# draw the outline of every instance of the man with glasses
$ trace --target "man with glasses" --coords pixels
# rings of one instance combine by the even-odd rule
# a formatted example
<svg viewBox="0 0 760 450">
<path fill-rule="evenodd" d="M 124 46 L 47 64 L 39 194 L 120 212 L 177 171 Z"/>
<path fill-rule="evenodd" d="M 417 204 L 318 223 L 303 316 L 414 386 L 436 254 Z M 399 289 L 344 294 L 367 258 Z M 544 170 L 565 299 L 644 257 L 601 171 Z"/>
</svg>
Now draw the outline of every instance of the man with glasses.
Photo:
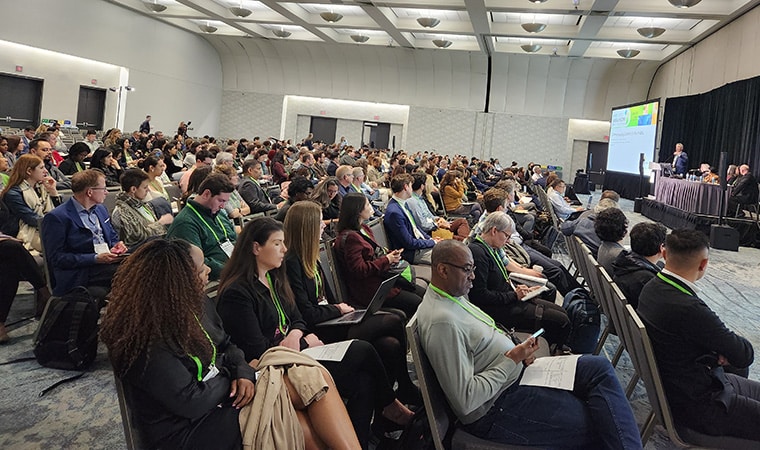
<svg viewBox="0 0 760 450">
<path fill-rule="evenodd" d="M 51 135 L 44 136 L 47 133 L 42 133 L 43 137 L 31 140 L 29 144 L 29 153 L 42 159 L 48 173 L 56 182 L 56 188 L 59 190 L 66 190 L 71 189 L 71 182 L 59 169 L 54 163 L 52 157 L 52 151 L 53 149 L 47 137 Z"/>
<path fill-rule="evenodd" d="M 119 240 L 118 233 L 113 229 L 108 212 L 102 204 L 107 196 L 105 175 L 97 170 L 89 169 L 76 173 L 72 178 L 73 196 L 45 216 L 42 222 L 41 237 L 50 274 L 52 294 L 60 297 L 76 286 L 104 288 L 106 293 L 110 290 L 111 282 L 119 263 L 127 252 L 127 247 Z"/>
<path fill-rule="evenodd" d="M 515 328 L 522 331 L 535 331 L 543 327 L 546 331 L 545 337 L 552 347 L 552 353 L 561 353 L 566 350 L 564 346 L 571 331 L 571 323 L 565 310 L 554 302 L 536 298 L 524 300 L 526 296 L 541 286 L 530 287 L 515 283 L 510 278 L 508 268 L 501 253 L 503 248 L 507 243 L 514 228 L 514 222 L 505 212 L 492 212 L 482 224 L 482 232 L 470 241 L 469 248 L 473 256 L 476 267 L 472 290 L 472 301 L 499 323 L 509 328 Z M 552 300 L 557 294 L 553 288 L 548 298 Z"/>
<path fill-rule="evenodd" d="M 470 250 L 463 244 L 453 239 L 437 243 L 432 252 L 432 280 L 416 313 L 421 343 L 451 408 L 466 431 L 482 439 L 507 444 L 543 447 L 560 447 L 634 449 L 642 448 L 637 425 L 629 405 L 610 363 L 605 357 L 584 355 L 577 360 L 572 390 L 520 385 L 524 367 L 533 364 L 538 344 L 532 337 L 517 346 L 499 329 L 493 318 L 468 300 L 467 295 L 478 270 Z"/>
</svg>

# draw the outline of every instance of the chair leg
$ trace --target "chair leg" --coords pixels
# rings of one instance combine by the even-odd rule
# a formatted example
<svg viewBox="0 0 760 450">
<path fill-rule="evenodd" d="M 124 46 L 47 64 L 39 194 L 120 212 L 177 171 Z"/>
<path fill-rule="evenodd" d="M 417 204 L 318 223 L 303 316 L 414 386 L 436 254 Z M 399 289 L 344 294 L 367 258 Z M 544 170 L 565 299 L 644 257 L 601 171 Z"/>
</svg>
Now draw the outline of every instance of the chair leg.
<svg viewBox="0 0 760 450">
<path fill-rule="evenodd" d="M 637 384 L 638 384 L 639 378 L 638 374 L 634 372 L 634 373 L 631 378 L 625 390 L 626 398 L 630 399 L 631 396 Z"/>
<path fill-rule="evenodd" d="M 600 337 L 596 347 L 592 354 L 595 355 L 599 355 L 603 347 L 606 340 L 610 333 L 610 325 L 608 324 L 603 331 Z"/>
<path fill-rule="evenodd" d="M 612 366 L 615 367 L 619 360 L 622 355 L 623 349 L 624 351 L 624 347 L 621 342 L 621 344 L 619 344 L 617 349 L 611 361 Z"/>
<path fill-rule="evenodd" d="M 643 446 L 645 446 L 647 441 L 651 436 L 654 429 L 655 421 L 655 415 L 654 411 L 650 411 L 649 415 L 644 423 L 640 432 L 641 441 Z"/>
</svg>

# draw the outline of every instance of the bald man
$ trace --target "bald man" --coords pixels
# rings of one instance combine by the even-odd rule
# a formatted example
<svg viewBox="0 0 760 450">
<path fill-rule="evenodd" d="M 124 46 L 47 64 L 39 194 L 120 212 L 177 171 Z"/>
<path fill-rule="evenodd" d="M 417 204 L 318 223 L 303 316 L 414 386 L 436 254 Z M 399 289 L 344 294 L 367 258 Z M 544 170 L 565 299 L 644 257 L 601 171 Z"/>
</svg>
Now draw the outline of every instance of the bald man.
<svg viewBox="0 0 760 450">
<path fill-rule="evenodd" d="M 738 217 L 744 217 L 744 212 L 738 208 L 741 205 L 758 204 L 758 184 L 756 179 L 750 171 L 750 167 L 746 164 L 739 167 L 739 176 L 732 187 L 731 194 L 728 200 L 727 215 L 735 215 Z"/>
<path fill-rule="evenodd" d="M 740 370 L 745 374 L 753 359 L 753 348 L 749 341 L 728 329 L 721 320 L 699 297 L 699 290 L 695 283 L 704 276 L 709 260 L 709 244 L 706 234 L 696 230 L 675 230 L 666 238 L 663 256 L 666 262 L 665 267 L 641 291 L 637 311 L 644 323 L 652 343 L 658 367 L 673 416 L 676 422 L 702 433 L 713 435 L 725 435 L 760 441 L 760 383 L 736 375 Z"/>
</svg>

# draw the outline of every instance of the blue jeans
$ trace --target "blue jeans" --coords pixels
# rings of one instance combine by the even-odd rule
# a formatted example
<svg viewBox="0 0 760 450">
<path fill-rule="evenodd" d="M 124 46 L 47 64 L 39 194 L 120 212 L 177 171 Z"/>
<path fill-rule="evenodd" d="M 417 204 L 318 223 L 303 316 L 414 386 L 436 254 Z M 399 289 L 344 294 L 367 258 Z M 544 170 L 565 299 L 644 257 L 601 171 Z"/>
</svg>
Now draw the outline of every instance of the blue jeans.
<svg viewBox="0 0 760 450">
<path fill-rule="evenodd" d="M 487 440 L 501 443 L 552 448 L 569 448 L 642 449 L 637 426 L 630 407 L 609 361 L 601 356 L 584 355 L 578 360 L 573 391 L 519 385 L 518 380 L 500 396 L 486 415 L 475 422 L 465 426 L 465 430 L 474 435 Z"/>
</svg>

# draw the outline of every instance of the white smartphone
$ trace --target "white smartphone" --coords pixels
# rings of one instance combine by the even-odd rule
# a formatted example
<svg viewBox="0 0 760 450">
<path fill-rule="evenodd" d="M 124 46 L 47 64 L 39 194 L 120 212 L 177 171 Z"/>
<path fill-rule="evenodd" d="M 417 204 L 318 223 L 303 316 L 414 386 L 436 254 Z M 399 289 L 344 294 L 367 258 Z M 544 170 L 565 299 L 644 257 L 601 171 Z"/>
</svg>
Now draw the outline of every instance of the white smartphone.
<svg viewBox="0 0 760 450">
<path fill-rule="evenodd" d="M 544 328 L 541 328 L 531 335 L 531 338 L 536 339 L 542 335 L 544 334 L 545 330 Z"/>
</svg>

